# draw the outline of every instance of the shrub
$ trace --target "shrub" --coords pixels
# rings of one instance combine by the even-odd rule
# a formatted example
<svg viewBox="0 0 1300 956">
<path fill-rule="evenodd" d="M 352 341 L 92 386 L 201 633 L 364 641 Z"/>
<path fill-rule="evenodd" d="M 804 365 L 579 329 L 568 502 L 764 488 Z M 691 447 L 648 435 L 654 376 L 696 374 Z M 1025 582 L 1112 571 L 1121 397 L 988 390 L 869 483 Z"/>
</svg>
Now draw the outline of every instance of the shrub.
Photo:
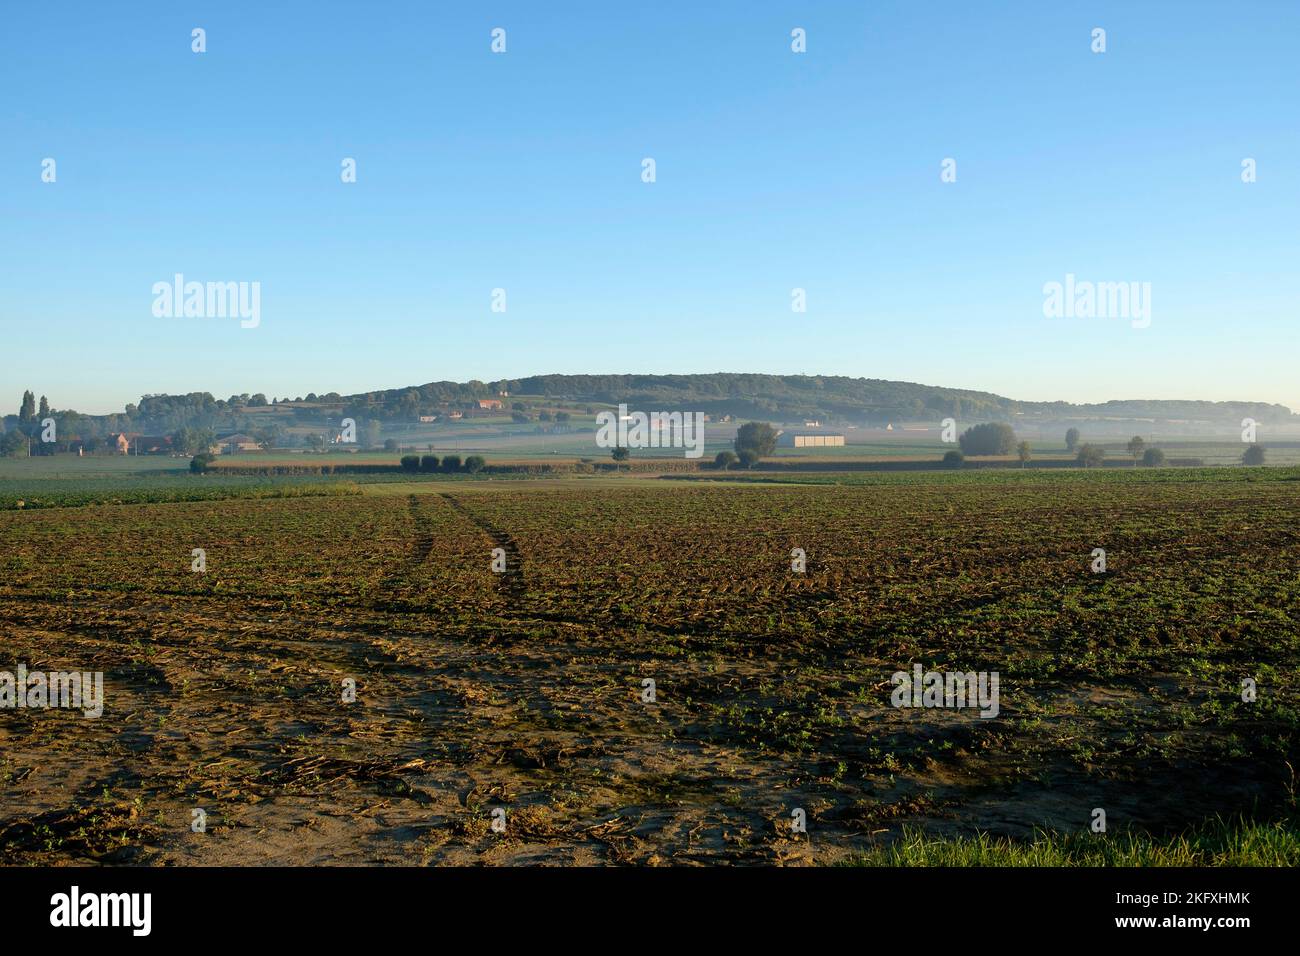
<svg viewBox="0 0 1300 956">
<path fill-rule="evenodd" d="M 1265 461 L 1265 450 L 1264 446 L 1257 444 L 1253 444 L 1243 451 L 1242 460 L 1242 464 L 1250 466 L 1259 465 L 1263 465 Z"/>
<path fill-rule="evenodd" d="M 962 453 L 966 455 L 1010 455 L 1016 447 L 1015 433 L 1007 423 L 985 423 L 969 428 L 959 439 Z"/>
<path fill-rule="evenodd" d="M 1156 467 L 1163 466 L 1166 460 L 1165 454 L 1160 448 L 1146 448 L 1142 460 L 1143 465 L 1149 467 Z"/>
<path fill-rule="evenodd" d="M 195 474 L 205 474 L 215 459 L 214 455 L 205 452 L 197 454 L 193 457 L 190 463 L 190 471 Z"/>
<path fill-rule="evenodd" d="M 439 456 L 434 455 L 422 455 L 419 461 L 419 467 L 422 472 L 435 472 L 439 470 L 440 464 Z"/>
<path fill-rule="evenodd" d="M 420 469 L 420 460 L 419 456 L 413 455 L 407 455 L 400 458 L 400 466 L 404 471 L 415 472 Z"/>
<path fill-rule="evenodd" d="M 725 470 L 734 467 L 738 461 L 737 455 L 731 451 L 721 451 L 716 456 L 714 462 L 714 468 L 721 470 Z"/>
<path fill-rule="evenodd" d="M 477 455 L 471 455 L 466 458 L 464 464 L 464 470 L 469 473 L 474 474 L 479 473 L 485 467 L 486 463 L 485 459 L 481 456 Z"/>
<path fill-rule="evenodd" d="M 964 456 L 962 452 L 957 450 L 950 450 L 944 454 L 942 461 L 946 467 L 959 468 L 964 464 Z"/>
<path fill-rule="evenodd" d="M 1104 465 L 1105 459 L 1105 450 L 1102 446 L 1088 443 L 1081 446 L 1078 451 L 1077 456 L 1077 460 L 1079 464 L 1085 467 L 1096 467 Z"/>
<path fill-rule="evenodd" d="M 441 464 L 442 471 L 449 473 L 460 471 L 462 464 L 461 458 L 457 455 L 448 455 L 443 458 Z"/>
<path fill-rule="evenodd" d="M 761 457 L 756 449 L 751 447 L 747 447 L 740 451 L 738 458 L 740 465 L 747 469 L 751 469 L 754 465 L 758 463 Z"/>
</svg>

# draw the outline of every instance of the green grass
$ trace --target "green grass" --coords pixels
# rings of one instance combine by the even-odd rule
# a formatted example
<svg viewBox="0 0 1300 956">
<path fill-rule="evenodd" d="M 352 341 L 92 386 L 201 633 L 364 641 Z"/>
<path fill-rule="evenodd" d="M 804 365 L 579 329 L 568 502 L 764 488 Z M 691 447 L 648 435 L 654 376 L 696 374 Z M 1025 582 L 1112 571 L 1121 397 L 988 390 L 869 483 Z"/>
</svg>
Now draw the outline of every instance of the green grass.
<svg viewBox="0 0 1300 956">
<path fill-rule="evenodd" d="M 1300 832 L 1295 821 L 1230 823 L 1219 820 L 1183 834 L 1163 839 L 1133 830 L 1109 834 L 1069 833 L 1039 830 L 1030 841 L 981 834 L 951 838 L 930 837 L 918 829 L 906 829 L 899 840 L 850 859 L 845 865 L 897 867 L 1107 867 L 1300 866 Z"/>
</svg>

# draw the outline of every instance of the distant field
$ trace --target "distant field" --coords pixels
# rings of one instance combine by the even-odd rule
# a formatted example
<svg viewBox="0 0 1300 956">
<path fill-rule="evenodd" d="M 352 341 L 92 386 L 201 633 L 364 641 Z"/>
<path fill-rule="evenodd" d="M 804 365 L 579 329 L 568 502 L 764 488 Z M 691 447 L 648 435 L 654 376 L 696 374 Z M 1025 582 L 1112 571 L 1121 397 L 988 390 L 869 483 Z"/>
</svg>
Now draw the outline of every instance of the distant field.
<svg viewBox="0 0 1300 956">
<path fill-rule="evenodd" d="M 877 474 L 859 483 L 782 485 L 624 477 L 518 481 L 398 481 L 361 486 L 361 494 L 0 511 L 0 614 L 8 665 L 103 670 L 108 704 L 97 721 L 66 710 L 8 712 L 0 725 L 0 863 L 174 863 L 859 862 L 1294 862 L 1300 735 L 1300 479 L 1285 468 L 1151 472 Z M 891 673 L 912 667 L 1000 673 L 1000 713 L 987 720 L 967 711 L 891 707 Z M 188 830 L 193 807 L 206 809 L 209 833 L 198 839 Z M 1111 834 L 1088 831 L 1097 807 L 1107 810 Z M 794 810 L 805 811 L 810 837 L 791 832 Z M 1106 574 L 1089 570 L 1096 547 L 1108 551 Z M 206 574 L 191 571 L 192 548 L 206 549 Z M 492 810 L 507 811 L 507 832 L 490 832 Z M 1258 700 L 1242 702 L 1242 678 L 1258 681 Z M 806 573 L 790 570 L 794 547 L 807 551 Z M 491 572 L 492 548 L 506 554 L 508 573 Z M 342 681 L 356 680 L 357 702 L 341 702 Z"/>
</svg>

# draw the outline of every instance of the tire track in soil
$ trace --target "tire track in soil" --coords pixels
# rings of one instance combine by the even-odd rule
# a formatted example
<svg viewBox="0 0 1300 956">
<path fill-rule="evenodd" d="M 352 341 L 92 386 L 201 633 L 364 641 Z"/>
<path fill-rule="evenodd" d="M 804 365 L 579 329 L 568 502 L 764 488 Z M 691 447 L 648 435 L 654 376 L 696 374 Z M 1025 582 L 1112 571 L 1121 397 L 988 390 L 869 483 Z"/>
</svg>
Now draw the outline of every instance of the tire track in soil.
<svg viewBox="0 0 1300 956">
<path fill-rule="evenodd" d="M 451 507 L 470 521 L 489 537 L 495 546 L 501 548 L 506 554 L 506 572 L 494 574 L 497 590 L 503 595 L 517 601 L 522 600 L 527 591 L 522 553 L 511 535 L 495 526 L 467 507 L 459 499 L 446 492 L 439 494 Z"/>
</svg>

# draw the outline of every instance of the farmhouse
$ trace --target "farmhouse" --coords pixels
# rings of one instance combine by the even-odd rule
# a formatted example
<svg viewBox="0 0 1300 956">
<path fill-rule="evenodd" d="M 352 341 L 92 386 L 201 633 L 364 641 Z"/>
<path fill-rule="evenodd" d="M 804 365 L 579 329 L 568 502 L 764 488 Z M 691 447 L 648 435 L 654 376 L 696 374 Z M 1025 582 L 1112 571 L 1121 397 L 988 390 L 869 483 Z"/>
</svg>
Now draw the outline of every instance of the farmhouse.
<svg viewBox="0 0 1300 956">
<path fill-rule="evenodd" d="M 478 404 L 480 410 L 502 410 L 504 407 L 504 403 L 497 399 L 479 399 Z"/>
<path fill-rule="evenodd" d="M 108 440 L 112 445 L 116 453 L 124 455 L 129 454 L 132 440 L 138 437 L 138 433 L 113 433 L 108 436 Z"/>
<path fill-rule="evenodd" d="M 437 421 L 438 415 L 419 415 L 418 418 L 419 423 L 433 423 Z"/>
<path fill-rule="evenodd" d="M 803 448 L 810 447 L 840 447 L 845 445 L 845 436 L 839 433 L 813 432 L 782 432 L 778 437 L 778 444 L 783 447 Z"/>
</svg>

